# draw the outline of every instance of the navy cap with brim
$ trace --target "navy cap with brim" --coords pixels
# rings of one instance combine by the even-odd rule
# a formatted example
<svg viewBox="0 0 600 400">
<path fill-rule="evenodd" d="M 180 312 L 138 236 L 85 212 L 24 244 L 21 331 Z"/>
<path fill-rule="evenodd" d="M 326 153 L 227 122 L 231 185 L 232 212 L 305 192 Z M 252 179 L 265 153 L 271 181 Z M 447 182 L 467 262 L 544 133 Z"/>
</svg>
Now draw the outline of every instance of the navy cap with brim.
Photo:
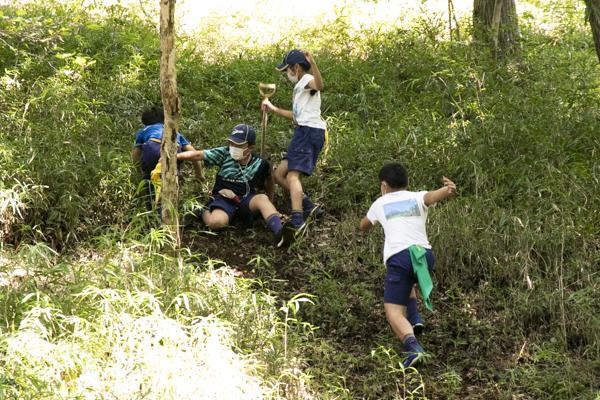
<svg viewBox="0 0 600 400">
<path fill-rule="evenodd" d="M 284 58 L 282 64 L 275 68 L 277 71 L 281 71 L 285 70 L 288 66 L 296 64 L 302 64 L 309 65 L 303 53 L 298 49 L 293 49 L 286 54 Z"/>
<path fill-rule="evenodd" d="M 248 142 L 251 143 L 255 143 L 256 137 L 254 129 L 248 125 L 240 124 L 235 126 L 231 134 L 227 139 L 228 140 L 237 144 L 243 144 Z"/>
</svg>

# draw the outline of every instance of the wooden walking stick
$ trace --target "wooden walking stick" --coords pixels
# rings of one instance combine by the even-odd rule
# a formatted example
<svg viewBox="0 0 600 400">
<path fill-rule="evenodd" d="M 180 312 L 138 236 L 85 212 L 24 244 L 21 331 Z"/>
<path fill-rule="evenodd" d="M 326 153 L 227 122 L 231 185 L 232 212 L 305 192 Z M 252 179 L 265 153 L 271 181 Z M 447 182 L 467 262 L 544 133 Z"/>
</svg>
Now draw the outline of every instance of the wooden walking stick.
<svg viewBox="0 0 600 400">
<path fill-rule="evenodd" d="M 275 92 L 276 88 L 276 84 L 267 84 L 259 83 L 259 93 L 264 97 L 263 101 L 267 99 L 272 96 Z M 262 129 L 261 143 L 260 154 L 261 158 L 264 154 L 265 144 L 265 139 L 267 120 L 268 117 L 267 110 L 263 110 Z M 263 93 L 263 89 L 268 90 L 271 92 Z"/>
</svg>

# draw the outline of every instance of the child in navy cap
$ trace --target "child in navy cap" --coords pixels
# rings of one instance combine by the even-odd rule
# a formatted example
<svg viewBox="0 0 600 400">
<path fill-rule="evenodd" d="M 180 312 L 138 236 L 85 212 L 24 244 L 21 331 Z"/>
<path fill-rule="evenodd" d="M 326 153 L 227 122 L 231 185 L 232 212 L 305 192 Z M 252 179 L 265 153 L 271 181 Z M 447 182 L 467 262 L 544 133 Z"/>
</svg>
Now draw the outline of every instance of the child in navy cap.
<svg viewBox="0 0 600 400">
<path fill-rule="evenodd" d="M 321 103 L 320 92 L 324 87 L 322 78 L 311 52 L 295 49 L 287 52 L 282 64 L 275 68 L 279 71 L 285 71 L 291 82 L 296 83 L 293 93 L 293 111 L 283 110 L 275 106 L 266 98 L 261 108 L 294 121 L 296 125 L 291 143 L 284 159 L 275 172 L 275 180 L 285 191 L 290 193 L 292 205 L 292 221 L 295 229 L 294 238 L 306 232 L 307 225 L 310 220 L 323 214 L 323 210 L 317 206 L 304 194 L 300 180 L 303 175 L 311 175 L 316 165 L 317 159 L 324 145 L 326 125 L 321 118 Z M 308 73 L 312 67 L 313 76 Z"/>
<path fill-rule="evenodd" d="M 284 234 L 292 231 L 293 227 L 290 221 L 282 227 L 280 216 L 273 204 L 274 188 L 274 182 L 269 163 L 266 159 L 253 153 L 256 138 L 254 129 L 248 125 L 241 124 L 234 127 L 231 134 L 227 139 L 230 145 L 207 150 L 182 152 L 177 155 L 178 161 L 204 161 L 205 166 L 215 166 L 219 168 L 214 186 L 212 191 L 211 200 L 206 209 L 196 209 L 190 213 L 186 213 L 184 217 L 184 223 L 197 222 L 202 223 L 214 230 L 222 229 L 231 223 L 234 217 L 252 223 L 261 214 L 274 234 L 276 246 L 280 247 L 289 245 L 294 235 Z M 267 194 L 257 194 L 257 188 L 265 186 Z"/>
</svg>

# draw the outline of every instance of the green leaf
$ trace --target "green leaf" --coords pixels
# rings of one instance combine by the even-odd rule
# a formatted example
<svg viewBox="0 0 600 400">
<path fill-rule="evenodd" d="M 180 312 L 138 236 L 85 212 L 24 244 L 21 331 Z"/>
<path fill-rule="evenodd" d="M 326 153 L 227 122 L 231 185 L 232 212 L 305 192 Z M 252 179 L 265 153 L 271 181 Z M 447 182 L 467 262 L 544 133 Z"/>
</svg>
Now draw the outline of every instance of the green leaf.
<svg viewBox="0 0 600 400">
<path fill-rule="evenodd" d="M 69 58 L 70 57 L 74 55 L 74 53 L 64 53 L 60 54 L 56 54 L 55 57 L 61 59 Z"/>
<path fill-rule="evenodd" d="M 96 23 L 91 23 L 86 25 L 89 29 L 96 30 L 101 28 L 101 25 L 95 24 Z"/>
<path fill-rule="evenodd" d="M 26 15 L 26 12 L 22 10 L 17 10 L 16 12 L 17 16 L 22 16 Z"/>
<path fill-rule="evenodd" d="M 82 66 L 84 66 L 86 63 L 87 58 L 77 56 L 74 62 L 79 65 Z"/>
</svg>

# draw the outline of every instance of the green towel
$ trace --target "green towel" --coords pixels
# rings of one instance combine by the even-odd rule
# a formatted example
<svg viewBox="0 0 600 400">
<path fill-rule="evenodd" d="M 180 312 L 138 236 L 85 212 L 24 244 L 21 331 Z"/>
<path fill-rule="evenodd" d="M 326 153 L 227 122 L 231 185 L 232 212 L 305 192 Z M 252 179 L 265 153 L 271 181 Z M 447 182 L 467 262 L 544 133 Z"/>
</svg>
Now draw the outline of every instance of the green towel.
<svg viewBox="0 0 600 400">
<path fill-rule="evenodd" d="M 433 284 L 429 272 L 426 256 L 426 249 L 417 245 L 413 245 L 409 247 L 410 255 L 414 273 L 418 280 L 425 302 L 426 307 L 431 311 L 433 311 L 429 296 L 433 289 Z"/>
</svg>

